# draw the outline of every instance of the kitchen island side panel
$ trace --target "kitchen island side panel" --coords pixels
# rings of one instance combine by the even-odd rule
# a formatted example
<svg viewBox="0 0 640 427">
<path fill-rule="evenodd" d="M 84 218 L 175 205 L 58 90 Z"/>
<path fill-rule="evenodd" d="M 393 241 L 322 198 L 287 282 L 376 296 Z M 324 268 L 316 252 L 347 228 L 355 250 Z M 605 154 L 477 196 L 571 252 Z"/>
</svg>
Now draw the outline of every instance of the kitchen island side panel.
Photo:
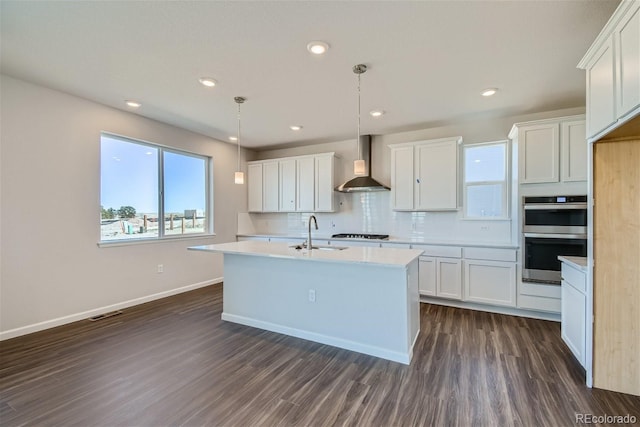
<svg viewBox="0 0 640 427">
<path fill-rule="evenodd" d="M 225 253 L 224 268 L 225 274 L 222 319 L 323 343 L 408 364 L 411 358 L 411 348 L 419 329 L 419 303 L 417 287 L 417 259 L 406 267 L 394 267 L 366 264 L 329 263 L 270 257 L 251 256 Z"/>
</svg>

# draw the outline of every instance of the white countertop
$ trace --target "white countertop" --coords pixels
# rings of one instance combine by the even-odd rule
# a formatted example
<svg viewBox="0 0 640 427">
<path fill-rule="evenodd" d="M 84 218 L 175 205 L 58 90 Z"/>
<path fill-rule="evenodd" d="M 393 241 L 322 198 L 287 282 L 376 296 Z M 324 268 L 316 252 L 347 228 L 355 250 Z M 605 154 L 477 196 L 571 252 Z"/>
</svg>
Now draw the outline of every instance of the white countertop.
<svg viewBox="0 0 640 427">
<path fill-rule="evenodd" d="M 559 260 L 568 264 L 578 269 L 586 272 L 587 270 L 587 258 L 585 257 L 571 256 L 558 256 L 558 260 Z"/>
<path fill-rule="evenodd" d="M 331 235 L 319 235 L 313 234 L 313 240 L 330 240 L 336 242 L 344 241 L 346 246 L 351 241 L 377 243 L 394 243 L 420 245 L 453 246 L 478 247 L 489 248 L 519 249 L 518 247 L 510 243 L 476 243 L 465 241 L 449 241 L 427 240 L 423 240 L 390 236 L 389 239 L 376 239 L 342 238 L 332 238 Z M 237 237 L 252 237 L 288 239 L 306 239 L 307 233 L 298 235 L 284 234 L 237 234 Z"/>
<path fill-rule="evenodd" d="M 418 249 L 407 249 L 364 247 L 349 247 L 343 250 L 322 250 L 316 249 L 309 251 L 305 249 L 297 250 L 291 247 L 289 243 L 284 243 L 257 241 L 243 241 L 219 244 L 196 246 L 187 248 L 191 250 L 219 253 L 282 258 L 335 263 L 374 264 L 382 266 L 405 267 L 421 255 L 423 251 Z"/>
</svg>

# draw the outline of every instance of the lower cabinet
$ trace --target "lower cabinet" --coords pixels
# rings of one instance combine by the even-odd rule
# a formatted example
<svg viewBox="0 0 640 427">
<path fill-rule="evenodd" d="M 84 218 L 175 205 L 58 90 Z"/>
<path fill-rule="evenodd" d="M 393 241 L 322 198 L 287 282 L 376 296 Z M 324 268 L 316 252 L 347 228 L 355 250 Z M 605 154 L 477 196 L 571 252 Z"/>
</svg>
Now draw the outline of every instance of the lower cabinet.
<svg viewBox="0 0 640 427">
<path fill-rule="evenodd" d="M 462 298 L 461 259 L 449 258 L 439 258 L 435 257 L 421 256 L 419 261 L 419 290 L 422 295 L 461 300 Z"/>
<path fill-rule="evenodd" d="M 561 335 L 563 340 L 567 345 L 581 365 L 585 367 L 586 339 L 586 327 L 587 317 L 585 288 L 586 278 L 585 273 L 568 265 L 563 262 L 562 267 L 561 300 Z"/>
<path fill-rule="evenodd" d="M 512 262 L 508 262 L 477 260 L 465 260 L 464 267 L 465 300 L 479 303 L 504 306 L 515 307 L 516 303 L 516 263 Z"/>
</svg>

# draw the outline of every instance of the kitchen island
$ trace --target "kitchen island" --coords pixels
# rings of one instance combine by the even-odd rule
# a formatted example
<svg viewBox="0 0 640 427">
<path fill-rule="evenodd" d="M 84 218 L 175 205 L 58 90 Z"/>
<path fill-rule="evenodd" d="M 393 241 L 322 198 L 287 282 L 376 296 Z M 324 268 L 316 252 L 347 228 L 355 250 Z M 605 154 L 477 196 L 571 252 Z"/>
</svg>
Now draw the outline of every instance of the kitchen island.
<svg viewBox="0 0 640 427">
<path fill-rule="evenodd" d="M 191 250 L 224 254 L 223 320 L 285 334 L 406 364 L 410 363 L 414 344 L 419 332 L 418 259 L 422 251 L 411 249 L 354 247 L 341 248 L 327 247 L 312 250 L 298 249 L 286 243 L 272 243 L 257 241 L 242 241 L 229 243 L 190 247 Z"/>
</svg>

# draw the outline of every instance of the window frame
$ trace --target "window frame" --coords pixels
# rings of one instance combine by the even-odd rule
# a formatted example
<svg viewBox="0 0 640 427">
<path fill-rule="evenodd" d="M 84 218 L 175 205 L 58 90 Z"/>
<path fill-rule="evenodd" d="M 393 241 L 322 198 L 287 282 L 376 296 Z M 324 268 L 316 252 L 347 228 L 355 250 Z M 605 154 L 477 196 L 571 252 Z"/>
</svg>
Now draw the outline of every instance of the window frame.
<svg viewBox="0 0 640 427">
<path fill-rule="evenodd" d="M 462 185 L 463 199 L 463 219 L 475 221 L 479 220 L 492 221 L 499 221 L 510 220 L 509 198 L 510 190 L 510 168 L 511 164 L 510 160 L 511 154 L 510 140 L 501 140 L 477 143 L 463 144 L 463 151 Z M 495 180 L 479 181 L 471 183 L 467 183 L 467 171 L 466 167 L 467 151 L 468 148 L 473 148 L 493 146 L 504 145 L 505 149 L 504 162 L 504 168 L 505 174 L 503 180 Z M 467 213 L 467 204 L 468 188 L 485 185 L 494 185 L 499 184 L 503 185 L 502 194 L 502 211 L 500 216 L 469 216 Z"/>
<path fill-rule="evenodd" d="M 165 216 L 164 179 L 164 153 L 166 152 L 200 159 L 204 161 L 205 169 L 205 232 L 172 235 L 166 235 L 164 227 L 159 224 L 157 237 L 144 237 L 123 239 L 103 240 L 101 229 L 98 230 L 99 239 L 98 246 L 119 246 L 172 241 L 215 236 L 213 215 L 214 211 L 213 178 L 213 157 L 191 152 L 173 147 L 103 131 L 100 134 L 100 150 L 102 149 L 102 138 L 106 137 L 124 142 L 152 148 L 158 151 L 157 167 L 158 171 L 158 198 L 157 202 L 158 210 L 158 222 Z M 100 167 L 99 182 L 102 186 L 102 170 Z M 101 188 L 100 191 L 100 206 L 102 205 Z M 102 161 L 102 152 L 100 151 L 100 164 Z"/>
</svg>

